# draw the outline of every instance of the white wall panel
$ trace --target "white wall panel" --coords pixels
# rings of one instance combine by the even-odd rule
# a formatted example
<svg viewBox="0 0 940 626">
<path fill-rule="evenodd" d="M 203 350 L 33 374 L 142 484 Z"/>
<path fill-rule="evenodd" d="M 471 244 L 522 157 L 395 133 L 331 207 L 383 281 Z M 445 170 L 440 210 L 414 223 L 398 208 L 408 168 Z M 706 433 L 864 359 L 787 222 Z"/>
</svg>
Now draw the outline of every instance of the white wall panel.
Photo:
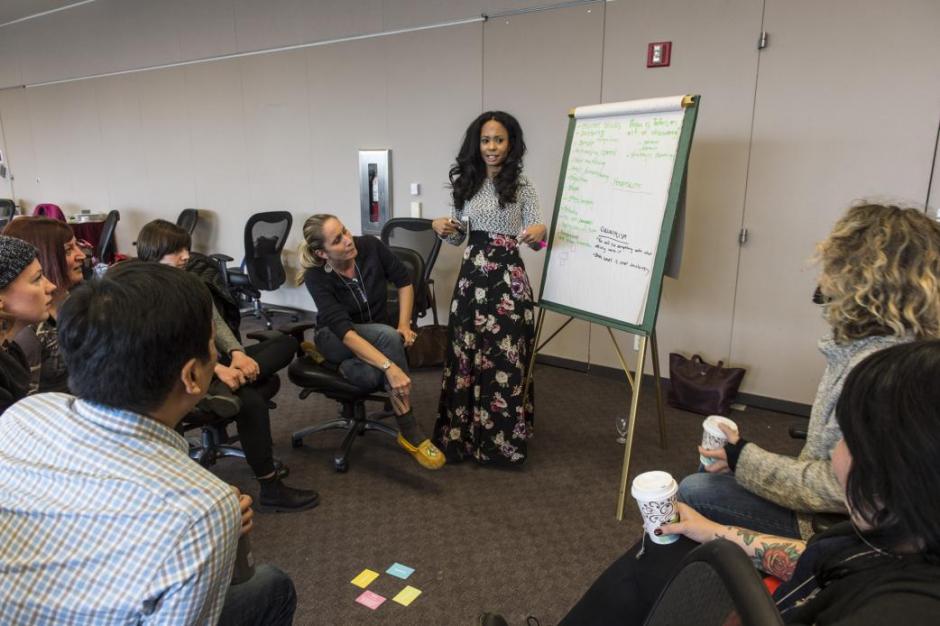
<svg viewBox="0 0 940 626">
<path fill-rule="evenodd" d="M 760 30 L 761 4 L 746 0 L 705 0 L 691 4 L 680 0 L 669 0 L 653 3 L 631 0 L 607 4 L 604 77 L 604 102 L 692 93 L 703 95 L 690 157 L 683 262 L 678 280 L 665 278 L 657 327 L 661 365 L 668 376 L 668 352 L 700 353 L 711 360 L 727 359 L 730 347 L 731 323 L 738 255 L 737 236 L 743 212 L 751 113 L 757 72 L 757 34 Z M 606 331 L 592 333 L 592 363 L 620 367 Z M 655 41 L 672 41 L 671 66 L 664 68 L 646 68 L 647 43 Z M 617 332 L 618 340 L 632 364 L 635 360 L 632 338 Z"/>
<path fill-rule="evenodd" d="M 243 227 L 249 215 L 257 212 L 281 210 L 292 211 L 295 219 L 291 235 L 285 248 L 284 256 L 289 282 L 298 267 L 296 248 L 301 239 L 302 216 L 309 214 L 316 194 L 312 148 L 310 140 L 310 121 L 307 83 L 307 55 L 304 50 L 289 53 L 246 58 L 241 60 L 243 76 L 247 153 L 247 177 L 242 189 L 249 199 L 247 212 L 235 220 Z M 310 308 L 291 290 L 282 288 L 277 297 L 280 302 Z"/>
<path fill-rule="evenodd" d="M 239 59 L 215 63 L 182 67 L 185 77 L 185 119 L 191 139 L 191 148 L 194 167 L 192 174 L 195 191 L 195 207 L 208 209 L 218 215 L 213 251 L 227 254 L 237 259 L 243 256 L 243 229 L 246 215 L 253 209 L 247 187 L 250 150 L 247 139 L 244 118 L 244 101 L 243 78 Z"/>
<path fill-rule="evenodd" d="M 0 116 L 2 116 L 4 137 L 6 148 L 5 157 L 11 170 L 14 196 L 18 202 L 23 198 L 37 197 L 38 191 L 38 184 L 36 180 L 38 170 L 30 116 L 29 95 L 25 89 L 11 89 L 9 90 L 0 90 Z"/>
<path fill-rule="evenodd" d="M 573 106 L 598 103 L 601 93 L 601 66 L 604 19 L 603 4 L 581 6 L 487 20 L 484 29 L 484 110 L 503 109 L 515 115 L 522 126 L 528 151 L 525 161 L 525 171 L 536 187 L 546 225 L 550 223 L 568 124 L 568 110 Z M 585 362 L 589 360 L 589 323 L 575 320 L 546 347 L 544 353 Z M 523 256 L 534 291 L 539 292 L 545 255 L 523 249 Z M 548 315 L 548 333 L 565 319 L 553 313 Z"/>
<path fill-rule="evenodd" d="M 824 364 L 815 342 L 825 329 L 818 307 L 809 301 L 816 282 L 816 270 L 809 263 L 816 242 L 825 238 L 835 220 L 855 201 L 865 198 L 923 204 L 926 196 L 940 110 L 940 81 L 938 77 L 940 4 L 923 0 L 887 4 L 874 0 L 844 0 L 822 3 L 800 0 L 768 0 L 765 21 L 771 39 L 761 58 L 745 222 L 752 239 L 742 249 L 732 351 L 733 360 L 749 368 L 743 387 L 751 393 L 803 402 L 811 402 Z"/>
<path fill-rule="evenodd" d="M 432 218 L 449 215 L 451 202 L 447 173 L 457 154 L 466 125 L 480 113 L 482 64 L 482 27 L 480 23 L 405 34 L 387 39 L 389 144 L 393 149 L 394 212 L 396 216 L 409 216 L 411 199 L 423 202 L 423 217 Z M 462 249 L 444 243 L 433 273 L 440 317 L 447 320 L 451 294 L 459 271 Z M 421 195 L 414 198 L 410 195 L 410 182 L 421 182 Z"/>
</svg>

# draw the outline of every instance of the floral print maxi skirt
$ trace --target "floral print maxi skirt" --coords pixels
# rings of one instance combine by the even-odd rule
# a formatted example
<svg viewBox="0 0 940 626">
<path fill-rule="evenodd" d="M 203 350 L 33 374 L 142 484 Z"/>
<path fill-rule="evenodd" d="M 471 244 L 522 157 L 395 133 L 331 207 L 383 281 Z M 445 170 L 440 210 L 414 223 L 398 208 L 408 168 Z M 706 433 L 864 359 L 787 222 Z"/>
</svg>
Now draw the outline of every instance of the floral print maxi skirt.
<svg viewBox="0 0 940 626">
<path fill-rule="evenodd" d="M 464 252 L 462 265 L 451 305 L 447 353 L 444 367 L 438 419 L 435 428 L 435 442 L 452 462 L 469 457 L 482 464 L 521 464 L 526 459 L 526 442 L 532 435 L 533 407 L 533 388 L 530 380 L 527 401 L 523 401 L 523 386 L 534 339 L 534 322 L 532 292 L 514 237 L 474 231 Z"/>
</svg>

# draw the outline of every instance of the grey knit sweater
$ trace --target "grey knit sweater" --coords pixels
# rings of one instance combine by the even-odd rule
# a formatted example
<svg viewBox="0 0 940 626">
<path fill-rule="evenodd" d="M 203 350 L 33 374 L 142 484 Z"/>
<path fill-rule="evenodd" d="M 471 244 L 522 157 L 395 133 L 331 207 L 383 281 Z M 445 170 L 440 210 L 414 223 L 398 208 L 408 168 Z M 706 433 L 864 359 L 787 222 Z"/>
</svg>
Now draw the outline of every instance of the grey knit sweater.
<svg viewBox="0 0 940 626">
<path fill-rule="evenodd" d="M 735 475 L 737 482 L 748 490 L 766 499 L 796 511 L 801 534 L 805 539 L 813 535 L 811 523 L 812 513 L 821 512 L 845 513 L 844 492 L 837 482 L 830 465 L 831 452 L 842 436 L 835 415 L 835 408 L 845 380 L 852 368 L 870 354 L 897 344 L 911 341 L 913 337 L 875 336 L 840 344 L 829 337 L 820 340 L 819 348 L 826 358 L 827 364 L 817 390 L 808 426 L 806 442 L 800 454 L 796 458 L 767 451 L 752 443 L 748 443 L 743 447 L 736 466 Z"/>
</svg>

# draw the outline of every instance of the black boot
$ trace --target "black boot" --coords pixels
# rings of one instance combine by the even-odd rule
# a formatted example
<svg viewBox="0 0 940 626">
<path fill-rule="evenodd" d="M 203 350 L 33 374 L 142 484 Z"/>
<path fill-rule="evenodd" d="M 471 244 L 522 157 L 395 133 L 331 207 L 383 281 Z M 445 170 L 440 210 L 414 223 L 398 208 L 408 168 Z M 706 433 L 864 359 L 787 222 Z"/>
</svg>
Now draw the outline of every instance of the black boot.
<svg viewBox="0 0 940 626">
<path fill-rule="evenodd" d="M 276 475 L 265 479 L 259 479 L 260 488 L 260 509 L 275 512 L 290 512 L 307 510 L 319 505 L 319 494 L 313 490 L 296 489 L 288 486 Z"/>
</svg>

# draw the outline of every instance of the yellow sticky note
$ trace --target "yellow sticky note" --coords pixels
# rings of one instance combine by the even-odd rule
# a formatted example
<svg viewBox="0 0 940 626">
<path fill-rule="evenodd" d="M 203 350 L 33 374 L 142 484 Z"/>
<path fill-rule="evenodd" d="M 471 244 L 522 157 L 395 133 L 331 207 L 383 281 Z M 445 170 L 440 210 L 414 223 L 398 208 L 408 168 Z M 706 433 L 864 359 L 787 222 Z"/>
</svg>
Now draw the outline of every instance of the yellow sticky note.
<svg viewBox="0 0 940 626">
<path fill-rule="evenodd" d="M 418 589 L 409 585 L 403 588 L 392 600 L 404 606 L 409 606 L 422 592 Z"/>
<path fill-rule="evenodd" d="M 364 589 L 380 575 L 376 572 L 369 569 L 365 569 L 351 581 L 352 584 Z"/>
</svg>

